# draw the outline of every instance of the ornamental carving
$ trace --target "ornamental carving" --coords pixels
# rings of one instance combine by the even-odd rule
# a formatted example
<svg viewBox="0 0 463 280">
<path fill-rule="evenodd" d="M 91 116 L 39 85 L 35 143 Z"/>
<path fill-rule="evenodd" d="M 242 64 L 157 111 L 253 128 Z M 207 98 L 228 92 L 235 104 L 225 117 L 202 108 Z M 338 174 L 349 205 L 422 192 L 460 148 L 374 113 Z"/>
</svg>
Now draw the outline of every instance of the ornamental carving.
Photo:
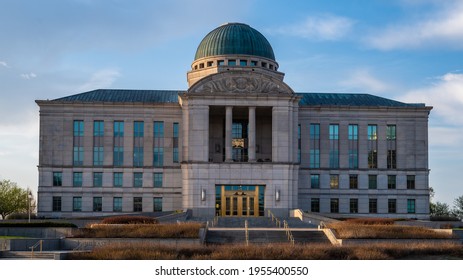
<svg viewBox="0 0 463 280">
<path fill-rule="evenodd" d="M 255 77 L 231 76 L 219 79 L 207 81 L 200 85 L 192 89 L 192 92 L 197 93 L 210 93 L 214 92 L 231 93 L 272 93 L 270 94 L 286 93 L 291 94 L 291 90 L 283 84 L 277 83 L 271 80 L 260 77 Z"/>
</svg>

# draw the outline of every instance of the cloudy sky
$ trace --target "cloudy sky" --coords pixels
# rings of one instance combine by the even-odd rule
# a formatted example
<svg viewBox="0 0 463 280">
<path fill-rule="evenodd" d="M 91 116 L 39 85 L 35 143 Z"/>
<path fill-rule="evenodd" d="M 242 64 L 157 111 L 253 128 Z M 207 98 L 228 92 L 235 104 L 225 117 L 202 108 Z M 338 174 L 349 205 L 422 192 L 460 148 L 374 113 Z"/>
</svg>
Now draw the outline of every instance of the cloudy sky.
<svg viewBox="0 0 463 280">
<path fill-rule="evenodd" d="M 454 198 L 463 194 L 463 182 L 457 175 L 463 170 L 463 115 L 458 114 L 463 105 L 463 1 L 455 0 L 349 0 L 317 1 L 295 0 L 290 1 L 244 0 L 221 1 L 209 0 L 182 1 L 178 0 L 161 1 L 149 0 L 122 1 L 60 0 L 0 0 L 0 179 L 10 179 L 25 187 L 37 189 L 38 140 L 38 107 L 33 100 L 52 99 L 100 88 L 149 89 L 187 89 L 186 74 L 194 57 L 197 45 L 208 32 L 225 22 L 244 22 L 262 32 L 272 44 L 281 71 L 286 73 L 285 80 L 297 92 L 357 92 L 374 94 L 407 102 L 421 102 L 434 107 L 430 116 L 430 184 L 436 191 L 436 200 L 452 204 Z"/>
</svg>

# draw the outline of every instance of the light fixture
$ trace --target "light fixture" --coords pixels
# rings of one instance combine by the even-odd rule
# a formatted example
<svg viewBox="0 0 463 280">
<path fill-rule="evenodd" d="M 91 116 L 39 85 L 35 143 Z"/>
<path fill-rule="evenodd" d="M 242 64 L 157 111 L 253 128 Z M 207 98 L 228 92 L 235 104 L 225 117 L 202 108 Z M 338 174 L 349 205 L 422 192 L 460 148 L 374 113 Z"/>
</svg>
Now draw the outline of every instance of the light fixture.
<svg viewBox="0 0 463 280">
<path fill-rule="evenodd" d="M 280 190 L 276 190 L 275 193 L 275 199 L 276 201 L 280 201 Z"/>
<path fill-rule="evenodd" d="M 201 201 L 205 201 L 206 199 L 206 190 L 202 189 L 201 192 Z"/>
</svg>

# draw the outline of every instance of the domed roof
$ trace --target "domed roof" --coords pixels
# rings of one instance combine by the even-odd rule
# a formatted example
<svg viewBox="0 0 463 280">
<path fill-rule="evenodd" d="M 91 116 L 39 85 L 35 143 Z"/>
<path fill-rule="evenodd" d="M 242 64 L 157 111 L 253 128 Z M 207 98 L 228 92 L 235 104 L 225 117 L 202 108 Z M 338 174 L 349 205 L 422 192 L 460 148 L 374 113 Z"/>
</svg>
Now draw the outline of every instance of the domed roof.
<svg viewBox="0 0 463 280">
<path fill-rule="evenodd" d="M 203 38 L 196 51 L 195 60 L 209 56 L 222 55 L 245 55 L 258 56 L 270 59 L 275 60 L 274 52 L 270 44 L 262 34 L 248 25 L 240 23 L 227 23 L 213 30 Z"/>
</svg>

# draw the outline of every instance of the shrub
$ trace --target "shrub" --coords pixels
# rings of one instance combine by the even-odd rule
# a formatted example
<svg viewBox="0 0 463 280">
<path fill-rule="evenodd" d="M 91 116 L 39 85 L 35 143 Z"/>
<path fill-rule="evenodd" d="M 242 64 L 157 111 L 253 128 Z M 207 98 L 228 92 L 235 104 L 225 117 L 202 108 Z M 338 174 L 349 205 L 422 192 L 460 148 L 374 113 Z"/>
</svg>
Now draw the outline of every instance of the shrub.
<svg viewBox="0 0 463 280">
<path fill-rule="evenodd" d="M 152 217 L 142 216 L 116 216 L 114 217 L 110 217 L 106 218 L 101 221 L 102 224 L 157 224 L 158 220 Z"/>
<path fill-rule="evenodd" d="M 8 215 L 6 218 L 6 220 L 27 219 L 25 220 L 29 219 L 29 214 L 27 213 L 15 213 Z M 30 217 L 31 219 L 35 219 L 36 218 L 36 214 L 35 213 L 31 213 Z"/>
<path fill-rule="evenodd" d="M 452 238 L 452 236 L 448 234 L 440 232 L 437 232 L 431 229 L 421 227 L 394 225 L 387 225 L 375 224 L 371 225 L 346 223 L 347 222 L 341 222 L 328 225 L 329 228 L 335 230 L 337 237 L 343 239 L 431 239 Z"/>
<path fill-rule="evenodd" d="M 351 219 L 347 219 L 343 222 L 346 223 L 352 224 L 369 225 L 393 225 L 396 220 L 397 219 L 387 218 L 355 218 Z"/>
<path fill-rule="evenodd" d="M 30 222 L 32 223 L 24 222 L 2 222 L 1 224 L 0 222 L 0 227 L 65 227 L 78 228 L 75 224 L 63 222 Z"/>
<path fill-rule="evenodd" d="M 91 252 L 72 253 L 67 258 L 72 259 L 117 260 L 141 259 L 146 260 L 260 260 L 341 260 L 358 259 L 362 260 L 407 259 L 424 259 L 463 258 L 463 248 L 462 244 L 446 243 L 433 244 L 435 243 L 379 244 L 357 245 L 338 247 L 327 244 L 312 244 L 293 246 L 286 244 L 277 244 L 255 245 L 246 246 L 241 244 L 202 246 L 200 245 L 176 246 L 156 245 L 141 242 L 137 243 L 124 243 L 112 244 L 96 248 Z"/>
<path fill-rule="evenodd" d="M 430 219 L 432 221 L 460 221 L 460 219 L 456 217 L 452 216 L 431 216 Z"/>
<path fill-rule="evenodd" d="M 198 223 L 185 223 L 183 224 L 137 224 L 115 225 L 104 225 L 88 228 L 79 229 L 74 232 L 74 237 L 83 238 L 199 238 L 199 229 L 203 226 Z"/>
</svg>

